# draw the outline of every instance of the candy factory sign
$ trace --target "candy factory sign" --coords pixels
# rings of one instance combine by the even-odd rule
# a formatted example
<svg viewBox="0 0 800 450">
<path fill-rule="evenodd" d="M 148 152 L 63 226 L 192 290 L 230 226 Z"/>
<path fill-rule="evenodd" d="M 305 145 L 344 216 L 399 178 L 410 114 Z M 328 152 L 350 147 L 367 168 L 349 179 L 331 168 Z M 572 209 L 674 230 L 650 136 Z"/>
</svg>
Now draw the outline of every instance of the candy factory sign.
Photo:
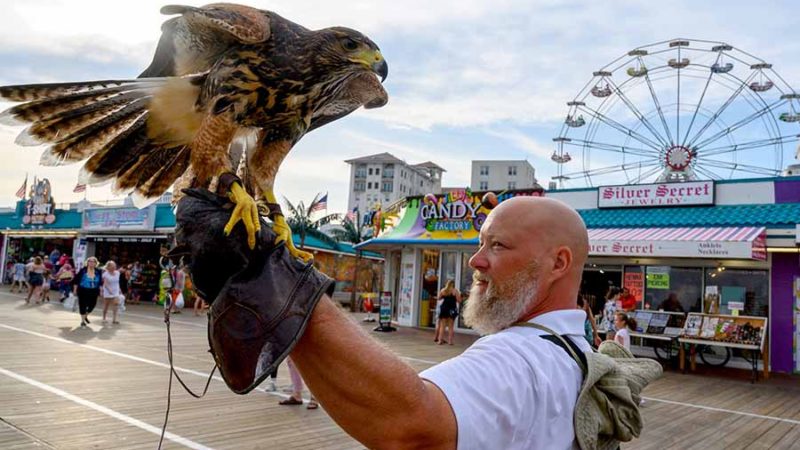
<svg viewBox="0 0 800 450">
<path fill-rule="evenodd" d="M 463 190 L 455 190 L 441 196 L 429 194 L 424 197 L 420 209 L 420 216 L 424 221 L 426 230 L 430 232 L 437 231 L 466 231 L 474 229 L 478 232 L 486 217 L 486 212 L 479 212 L 482 206 L 480 199 L 467 188 Z"/>
</svg>

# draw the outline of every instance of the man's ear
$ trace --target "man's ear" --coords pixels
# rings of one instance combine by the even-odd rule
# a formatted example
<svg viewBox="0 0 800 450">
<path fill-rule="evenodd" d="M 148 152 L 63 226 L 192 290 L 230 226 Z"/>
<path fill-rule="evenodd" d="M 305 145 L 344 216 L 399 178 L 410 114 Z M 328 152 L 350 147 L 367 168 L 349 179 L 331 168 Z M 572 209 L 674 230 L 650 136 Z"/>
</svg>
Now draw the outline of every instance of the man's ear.
<svg viewBox="0 0 800 450">
<path fill-rule="evenodd" d="M 559 246 L 556 251 L 552 273 L 554 280 L 559 279 L 571 271 L 573 263 L 573 257 L 572 250 L 566 246 Z"/>
</svg>

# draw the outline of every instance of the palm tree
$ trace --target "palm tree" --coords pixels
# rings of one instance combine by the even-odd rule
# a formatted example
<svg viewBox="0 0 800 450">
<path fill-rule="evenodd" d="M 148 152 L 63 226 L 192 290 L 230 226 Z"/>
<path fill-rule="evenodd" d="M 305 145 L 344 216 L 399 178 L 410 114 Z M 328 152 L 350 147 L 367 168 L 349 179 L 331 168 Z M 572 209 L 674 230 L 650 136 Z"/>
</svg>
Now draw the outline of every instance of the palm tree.
<svg viewBox="0 0 800 450">
<path fill-rule="evenodd" d="M 332 233 L 337 240 L 352 243 L 354 246 L 366 240 L 365 235 L 366 227 L 357 225 L 360 222 L 359 215 L 356 211 L 355 222 L 347 217 L 342 223 L 342 228 L 333 230 Z M 356 258 L 353 274 L 350 303 L 350 308 L 351 312 L 356 312 L 356 296 L 358 277 L 359 265 L 362 255 L 362 251 L 356 248 Z"/>
<path fill-rule="evenodd" d="M 316 219 L 311 219 L 315 211 L 315 206 L 319 204 L 322 199 L 318 193 L 307 208 L 301 200 L 297 205 L 292 204 L 287 198 L 284 198 L 290 214 L 286 219 L 287 223 L 294 233 L 298 234 L 300 238 L 299 248 L 303 250 L 306 237 L 311 236 L 337 249 L 339 248 L 337 240 L 326 234 L 318 229 L 322 226 L 329 223 L 334 220 L 339 220 L 340 214 L 328 214 Z"/>
</svg>

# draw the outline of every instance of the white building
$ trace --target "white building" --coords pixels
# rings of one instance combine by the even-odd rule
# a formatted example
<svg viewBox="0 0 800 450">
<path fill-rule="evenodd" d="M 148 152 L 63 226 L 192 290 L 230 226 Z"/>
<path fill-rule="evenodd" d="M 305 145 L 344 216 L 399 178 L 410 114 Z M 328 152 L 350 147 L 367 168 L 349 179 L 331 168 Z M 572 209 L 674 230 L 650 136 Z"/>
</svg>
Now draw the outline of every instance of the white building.
<svg viewBox="0 0 800 450">
<path fill-rule="evenodd" d="M 500 191 L 518 189 L 527 189 L 537 186 L 537 182 L 535 176 L 535 170 L 527 160 L 474 160 L 472 163 L 470 189 L 474 191 Z"/>
<path fill-rule="evenodd" d="M 352 211 L 357 206 L 359 212 L 363 213 L 372 209 L 379 203 L 385 207 L 402 198 L 414 195 L 423 195 L 429 193 L 437 194 L 441 192 L 441 175 L 446 170 L 430 161 L 412 165 L 388 153 L 382 153 L 344 161 L 351 166 L 349 188 L 348 211 Z"/>
</svg>

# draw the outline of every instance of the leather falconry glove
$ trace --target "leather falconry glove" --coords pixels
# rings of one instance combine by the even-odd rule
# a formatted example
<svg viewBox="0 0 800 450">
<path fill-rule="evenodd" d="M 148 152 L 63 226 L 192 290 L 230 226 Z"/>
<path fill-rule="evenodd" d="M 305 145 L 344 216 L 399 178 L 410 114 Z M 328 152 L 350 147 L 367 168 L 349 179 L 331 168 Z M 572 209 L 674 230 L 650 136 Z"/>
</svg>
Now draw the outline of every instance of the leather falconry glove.
<svg viewBox="0 0 800 450">
<path fill-rule="evenodd" d="M 229 218 L 233 204 L 226 198 L 202 189 L 189 189 L 178 203 L 177 212 L 176 246 L 169 254 L 174 257 L 182 256 L 189 267 L 194 285 L 199 295 L 210 303 L 208 336 L 212 354 L 228 387 L 237 394 L 248 393 L 264 380 L 291 351 L 301 336 L 315 306 L 324 293 L 331 295 L 334 287 L 334 281 L 316 270 L 313 266 L 292 257 L 283 244 L 274 245 L 275 233 L 263 222 L 257 237 L 256 249 L 252 250 L 248 248 L 244 227 L 238 225 L 228 237 L 222 232 Z"/>
</svg>

